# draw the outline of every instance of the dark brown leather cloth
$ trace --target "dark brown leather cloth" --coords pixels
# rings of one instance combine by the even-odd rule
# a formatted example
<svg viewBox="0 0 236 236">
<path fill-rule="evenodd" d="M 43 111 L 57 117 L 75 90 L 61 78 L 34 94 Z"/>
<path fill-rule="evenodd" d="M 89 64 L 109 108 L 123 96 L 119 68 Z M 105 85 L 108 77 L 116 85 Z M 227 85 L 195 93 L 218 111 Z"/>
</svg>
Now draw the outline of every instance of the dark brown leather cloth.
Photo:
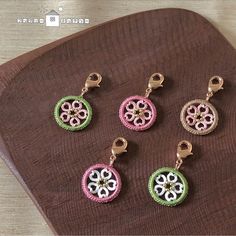
<svg viewBox="0 0 236 236">
<path fill-rule="evenodd" d="M 205 19 L 199 15 L 190 11 L 175 9 L 165 9 L 139 13 L 112 21 L 85 31 L 73 35 L 28 53 L 5 64 L 0 67 L 0 84 L 1 100 L 0 131 L 2 139 L 1 148 L 3 158 L 37 205 L 56 234 L 174 234 L 236 234 L 236 180 L 235 176 L 236 128 L 235 100 L 236 96 L 236 51 L 219 32 Z M 159 205 L 152 200 L 147 188 L 148 178 L 153 171 L 164 166 L 173 167 L 176 159 L 176 145 L 182 138 L 192 142 L 194 155 L 185 161 L 182 171 L 189 182 L 189 196 L 181 205 L 172 208 Z M 99 204 L 89 201 L 82 192 L 81 183 L 82 174 L 90 165 L 98 163 L 108 163 L 112 141 L 119 136 L 124 136 L 129 142 L 128 153 L 118 158 L 115 167 L 121 175 L 123 186 L 121 193 L 113 202 L 106 204 Z M 54 106 L 59 99 L 67 95 L 79 95 L 87 76 L 90 72 L 98 72 L 104 77 L 100 88 L 88 93 L 85 97 L 92 105 L 95 117 L 87 128 L 79 132 L 68 132 L 58 126 L 53 117 Z M 136 132 L 129 130 L 122 125 L 118 116 L 118 108 L 123 100 L 130 95 L 143 94 L 147 85 L 147 79 L 153 72 L 162 72 L 166 78 L 163 88 L 153 92 L 150 97 L 157 107 L 158 116 L 156 124 L 150 129 L 144 132 Z M 225 81 L 224 89 L 216 94 L 211 100 L 219 113 L 219 124 L 214 132 L 206 136 L 194 136 L 182 128 L 179 116 L 181 108 L 187 101 L 197 98 L 205 98 L 209 78 L 213 75 L 221 75 Z"/>
</svg>

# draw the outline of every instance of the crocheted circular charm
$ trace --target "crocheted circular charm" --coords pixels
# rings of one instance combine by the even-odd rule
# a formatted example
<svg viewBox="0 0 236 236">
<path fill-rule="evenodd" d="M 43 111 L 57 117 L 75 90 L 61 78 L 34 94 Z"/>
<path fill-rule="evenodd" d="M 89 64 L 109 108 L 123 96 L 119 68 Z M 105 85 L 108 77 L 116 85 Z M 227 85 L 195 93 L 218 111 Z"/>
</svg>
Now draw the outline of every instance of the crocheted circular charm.
<svg viewBox="0 0 236 236">
<path fill-rule="evenodd" d="M 148 185 L 149 191 L 153 199 L 158 203 L 162 205 L 169 206 L 175 206 L 181 203 L 186 197 L 188 193 L 188 184 L 186 178 L 177 170 L 173 168 L 166 167 L 162 167 L 164 168 L 161 168 L 156 171 L 150 176 Z"/>
<path fill-rule="evenodd" d="M 71 131 L 75 131 L 84 129 L 90 122 L 92 117 L 92 109 L 90 105 L 83 97 L 79 96 L 66 96 L 59 100 L 55 107 L 54 112 L 54 116 L 59 126 L 67 130 Z"/>
<path fill-rule="evenodd" d="M 151 127 L 154 123 L 156 119 L 156 110 L 155 106 L 151 101 L 151 100 L 145 97 L 136 95 L 137 96 L 133 96 L 129 97 L 123 101 L 120 107 L 119 111 L 119 115 L 120 119 L 123 124 L 123 125 L 132 130 L 138 131 L 142 131 L 147 129 Z"/>
<path fill-rule="evenodd" d="M 185 129 L 191 133 L 198 135 L 204 135 L 209 133 L 213 131 L 216 127 L 218 123 L 218 114 L 216 110 L 212 104 L 205 100 L 200 99 L 196 99 L 191 101 L 184 105 L 181 112 L 180 117 L 182 124 Z"/>
<path fill-rule="evenodd" d="M 104 203 L 109 202 L 116 198 L 120 192 L 122 183 L 121 182 L 120 176 L 116 170 L 112 167 L 108 165 L 104 164 L 96 164 L 87 169 L 83 176 L 82 181 L 82 187 L 83 191 L 88 198 L 93 201 L 100 203 Z"/>
</svg>

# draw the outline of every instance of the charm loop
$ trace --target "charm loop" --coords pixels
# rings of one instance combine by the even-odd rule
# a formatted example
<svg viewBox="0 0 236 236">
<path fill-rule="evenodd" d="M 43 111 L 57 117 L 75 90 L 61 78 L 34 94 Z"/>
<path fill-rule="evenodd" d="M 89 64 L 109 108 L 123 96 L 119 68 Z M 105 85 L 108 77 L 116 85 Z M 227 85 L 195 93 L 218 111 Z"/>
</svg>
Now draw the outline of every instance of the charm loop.
<svg viewBox="0 0 236 236">
<path fill-rule="evenodd" d="M 150 93 L 155 89 L 160 88 L 158 87 L 163 87 L 162 82 L 163 84 L 164 78 L 164 76 L 160 73 L 155 73 L 151 75 L 149 79 L 148 86 L 148 88 L 146 90 L 145 97 L 149 97 Z"/>
<path fill-rule="evenodd" d="M 176 163 L 175 168 L 176 169 L 178 170 L 182 164 L 183 163 L 183 159 L 185 159 L 187 157 L 191 155 L 193 155 L 192 150 L 192 145 L 189 141 L 185 140 L 183 140 L 179 142 L 177 146 L 177 159 Z"/>
<path fill-rule="evenodd" d="M 218 76 L 212 76 L 209 81 L 208 86 L 208 92 L 206 96 L 206 100 L 208 101 L 213 95 L 215 93 L 222 89 L 223 89 L 223 85 L 224 81 L 222 77 Z"/>
<path fill-rule="evenodd" d="M 112 154 L 110 158 L 110 166 L 112 166 L 118 155 L 123 154 L 121 153 L 127 152 L 127 149 L 128 143 L 126 139 L 122 137 L 117 137 L 119 138 L 116 138 L 113 142 L 111 150 Z"/>
</svg>

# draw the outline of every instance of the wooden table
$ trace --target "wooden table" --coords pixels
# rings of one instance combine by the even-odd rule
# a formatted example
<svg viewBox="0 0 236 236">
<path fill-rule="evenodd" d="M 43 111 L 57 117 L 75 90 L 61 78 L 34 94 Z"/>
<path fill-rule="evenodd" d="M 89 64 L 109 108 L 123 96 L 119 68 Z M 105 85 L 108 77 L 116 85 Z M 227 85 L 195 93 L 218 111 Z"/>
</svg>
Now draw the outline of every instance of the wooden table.
<svg viewBox="0 0 236 236">
<path fill-rule="evenodd" d="M 155 0 L 148 0 L 144 1 L 138 0 L 87 0 L 47 1 L 31 0 L 33 1 L 21 0 L 16 1 L 12 0 L 5 1 L 1 0 L 0 15 L 1 23 L 0 28 L 1 32 L 0 41 L 0 64 L 14 58 L 19 55 L 63 37 L 109 20 L 132 13 L 158 8 L 185 8 L 199 13 L 204 16 L 236 47 L 236 16 L 235 18 L 236 1 L 232 0 L 222 1 L 224 0 L 204 0 L 200 1 L 178 0 L 180 1 L 168 0 L 163 1 Z M 0 161 L 0 235 L 53 235 L 40 214 L 20 185 L 2 161 Z M 84 18 L 89 19 L 90 24 L 64 24 L 59 27 L 47 27 L 43 24 L 23 23 L 17 23 L 17 19 L 32 18 L 44 18 L 46 13 L 53 9 L 56 11 L 64 18 Z"/>
</svg>

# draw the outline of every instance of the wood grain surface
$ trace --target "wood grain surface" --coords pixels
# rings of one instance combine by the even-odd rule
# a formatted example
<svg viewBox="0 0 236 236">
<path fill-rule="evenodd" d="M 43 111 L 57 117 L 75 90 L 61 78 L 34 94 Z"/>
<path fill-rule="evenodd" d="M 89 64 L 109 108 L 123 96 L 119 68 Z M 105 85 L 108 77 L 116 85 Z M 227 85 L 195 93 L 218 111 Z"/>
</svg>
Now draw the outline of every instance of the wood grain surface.
<svg viewBox="0 0 236 236">
<path fill-rule="evenodd" d="M 199 154 L 199 160 L 197 159 L 197 167 L 195 167 L 195 162 L 193 161 L 187 162 L 191 164 L 191 168 L 188 170 L 189 167 L 187 165 L 185 170 L 187 177 L 191 178 L 191 183 L 194 186 L 193 197 L 190 196 L 190 202 L 180 208 L 180 210 L 171 209 L 161 210 L 157 206 L 152 204 L 145 191 L 145 181 L 150 171 L 150 163 L 147 165 L 148 159 L 144 161 L 144 160 L 138 161 L 142 156 L 146 156 L 147 149 L 144 146 L 142 152 L 135 153 L 134 149 L 139 149 L 138 144 L 143 141 L 143 135 L 139 135 L 139 138 L 137 140 L 131 142 L 131 150 L 127 158 L 131 160 L 133 158 L 133 155 L 136 156 L 134 161 L 126 161 L 132 164 L 124 162 L 121 165 L 120 169 L 123 178 L 133 179 L 128 181 L 128 180 L 125 180 L 125 183 L 128 186 L 134 182 L 134 176 L 129 174 L 129 168 L 134 168 L 142 164 L 144 166 L 146 165 L 141 176 L 138 176 L 138 181 L 141 176 L 144 176 L 137 190 L 140 193 L 141 191 L 142 197 L 136 196 L 135 198 L 134 193 L 127 196 L 128 192 L 131 190 L 127 187 L 127 193 L 122 194 L 124 201 L 130 203 L 134 200 L 139 201 L 141 199 L 146 201 L 145 204 L 149 206 L 149 209 L 151 211 L 143 210 L 144 212 L 140 211 L 142 209 L 143 202 L 132 211 L 132 217 L 136 212 L 147 213 L 137 219 L 143 223 L 144 221 L 141 221 L 144 218 L 148 219 L 149 217 L 154 216 L 159 218 L 164 214 L 163 218 L 161 221 L 162 228 L 158 231 L 149 232 L 149 233 L 201 233 L 227 234 L 234 232 L 233 224 L 235 224 L 235 202 L 233 202 L 233 188 L 235 188 L 235 177 L 234 178 L 233 171 L 235 172 L 235 169 L 233 170 L 232 154 L 236 152 L 233 146 L 233 142 L 236 143 L 232 133 L 235 132 L 232 120 L 235 124 L 235 114 L 232 108 L 234 104 L 232 104 L 233 100 L 227 99 L 231 96 L 235 99 L 230 91 L 235 91 L 234 74 L 235 74 L 233 64 L 235 64 L 235 55 L 234 49 L 211 26 L 206 26 L 207 23 L 204 20 L 199 20 L 195 14 L 194 17 L 190 17 L 204 25 L 203 30 L 210 30 L 207 36 L 203 37 L 203 42 L 194 33 L 190 39 L 188 33 L 192 32 L 188 23 L 188 27 L 183 24 L 181 20 L 181 25 L 183 29 L 178 28 L 178 36 L 182 30 L 187 39 L 187 45 L 185 45 L 182 42 L 180 44 L 183 50 L 184 49 L 182 69 L 179 64 L 173 61 L 180 58 L 179 51 L 177 50 L 178 41 L 175 36 L 173 39 L 171 39 L 172 47 L 168 44 L 168 47 L 171 47 L 172 50 L 169 49 L 166 51 L 166 47 L 163 48 L 156 46 L 157 49 L 153 51 L 146 50 L 149 56 L 156 53 L 159 54 L 161 51 L 160 58 L 148 59 L 147 55 L 139 60 L 136 58 L 138 56 L 134 53 L 133 58 L 129 58 L 125 65 L 120 60 L 124 55 L 117 59 L 118 61 L 114 61 L 120 68 L 119 71 L 113 71 L 114 64 L 106 66 L 110 68 L 108 72 L 105 70 L 109 68 L 100 68 L 103 65 L 97 64 L 98 62 L 92 62 L 95 63 L 95 67 L 102 70 L 106 78 L 108 85 L 105 85 L 106 92 L 103 91 L 95 92 L 96 93 L 89 96 L 91 102 L 97 98 L 97 95 L 100 100 L 104 96 L 111 96 L 112 92 L 114 94 L 116 82 L 121 88 L 116 96 L 120 96 L 123 93 L 127 95 L 132 95 L 136 91 L 136 93 L 142 93 L 143 84 L 143 79 L 146 78 L 155 69 L 161 69 L 169 77 L 169 82 L 167 82 L 167 86 L 170 86 L 170 91 L 167 88 L 159 92 L 158 100 L 155 100 L 156 104 L 161 105 L 161 110 L 165 115 L 160 115 L 161 123 L 157 125 L 153 132 L 144 134 L 148 142 L 157 137 L 157 143 L 159 143 L 159 132 L 165 132 L 171 125 L 165 122 L 165 119 L 171 118 L 180 109 L 180 104 L 191 98 L 204 97 L 208 76 L 210 76 L 212 73 L 218 73 L 227 78 L 228 80 L 227 96 L 224 93 L 218 94 L 214 102 L 216 102 L 218 110 L 223 110 L 223 122 L 227 122 L 229 140 L 225 141 L 224 138 L 227 137 L 227 129 L 219 128 L 221 131 L 216 131 L 216 135 L 210 136 L 210 141 L 205 141 L 206 139 L 204 138 L 204 144 L 200 138 L 194 137 L 193 140 L 195 140 Z M 2 235 L 7 235 L 7 234 L 51 234 L 51 231 L 47 227 L 38 212 L 23 191 L 20 185 L 18 185 L 14 178 L 1 161 L 0 232 Z M 21 86 L 16 88 L 26 88 L 29 85 L 30 75 L 26 76 L 26 79 L 22 79 L 25 72 L 26 74 L 29 73 L 29 70 L 36 70 L 39 65 L 41 70 L 44 67 L 45 60 L 49 57 L 47 52 L 42 58 L 36 59 L 36 65 L 33 66 L 28 62 L 32 60 L 32 58 L 38 57 L 43 51 L 49 50 L 49 47 L 54 47 L 55 44 L 26 55 L 22 58 L 10 63 L 11 64 L 5 65 L 1 69 L 1 78 L 8 79 L 14 81 L 16 80 L 15 77 L 21 76 L 20 80 L 23 84 L 18 84 L 15 82 L 10 83 L 12 87 L 14 83 L 16 83 L 14 86 Z M 150 157 L 151 164 L 154 169 L 160 166 L 167 165 L 172 165 L 173 159 L 175 158 L 175 147 L 179 136 L 193 138 L 181 130 L 181 127 L 178 126 L 176 134 L 178 133 L 177 137 L 175 138 L 167 134 L 166 139 L 169 139 L 169 144 L 164 147 L 160 148 L 161 150 L 156 150 L 156 148 L 149 154 L 153 156 Z M 94 163 L 95 160 L 103 160 L 105 163 L 107 157 L 109 156 L 109 148 L 112 138 L 114 138 L 116 133 L 119 132 L 125 135 L 127 130 L 123 130 L 117 120 L 116 123 L 112 130 L 113 131 L 111 135 L 109 130 L 105 129 L 105 134 L 107 136 L 102 147 L 100 147 L 102 145 L 96 141 L 95 137 L 91 141 L 89 153 L 96 153 L 95 157 L 89 157 L 89 161 L 90 164 Z M 88 68 L 88 65 L 83 64 L 81 69 L 81 58 L 79 62 L 74 63 L 78 71 L 73 71 L 71 72 L 73 74 L 69 75 L 71 82 L 77 81 L 79 87 L 71 88 L 70 86 L 63 91 L 58 91 L 56 93 L 58 98 L 61 92 L 65 95 L 72 93 L 74 91 L 74 94 L 83 83 L 83 77 L 92 70 L 92 65 Z M 87 225 L 91 225 L 87 222 L 79 224 L 81 228 L 76 228 L 74 230 L 81 230 L 81 233 L 114 233 L 114 231 L 106 231 L 111 219 L 103 218 L 104 231 L 101 232 L 98 229 L 98 225 L 92 225 L 92 227 Z M 66 134 L 67 140 L 66 143 L 69 142 L 69 140 L 76 144 L 73 150 L 69 153 L 69 157 L 76 162 L 76 164 L 81 165 L 78 159 L 82 159 L 77 150 L 77 141 L 80 141 L 80 138 L 73 135 L 69 138 L 68 134 Z M 138 223 L 131 220 L 131 224 L 124 226 L 122 233 L 147 233 L 147 229 L 145 227 L 141 228 Z M 181 89 L 181 85 L 185 83 L 178 84 L 178 79 L 181 81 L 188 78 L 199 78 L 199 80 L 204 80 L 204 83 L 195 82 L 194 84 L 187 83 L 188 93 L 183 96 L 180 92 L 178 93 L 174 90 Z M 199 50 L 209 46 L 209 39 L 212 36 L 216 36 L 216 39 L 219 38 L 219 42 L 217 40 L 212 47 L 209 47 L 211 56 L 209 55 L 200 63 L 197 64 L 197 68 L 195 68 L 196 61 L 202 60 L 204 56 L 200 53 L 200 55 L 198 54 Z M 3 62 L 17 55 L 17 52 L 14 52 L 14 44 L 11 47 L 9 42 L 5 42 L 6 48 L 0 50 L 5 50 L 1 55 L 1 60 Z M 152 16 L 147 17 L 145 16 L 140 17 L 141 24 L 150 25 L 147 19 L 150 19 L 152 23 L 149 30 L 156 26 L 153 33 L 160 29 L 161 23 L 156 22 L 156 17 Z M 12 145 L 14 145 L 13 156 L 17 148 L 28 150 L 29 146 L 25 146 L 22 136 L 19 137 L 20 140 L 16 141 Z M 193 216 L 195 224 L 194 225 L 182 219 L 180 222 L 179 215 L 188 214 L 187 212 L 195 212 Z M 37 45 L 41 39 L 44 43 L 53 40 L 56 34 L 49 40 L 42 37 L 40 40 L 36 41 L 30 46 L 21 48 L 22 52 L 29 50 Z M 12 110 L 11 106 L 15 105 L 12 103 L 11 93 L 6 97 L 4 96 L 1 98 L 1 109 L 7 101 L 11 101 L 9 104 Z M 41 101 L 43 104 L 41 106 L 45 106 L 44 102 L 46 103 L 48 113 L 56 97 L 51 98 L 50 102 L 48 101 Z M 174 92 L 178 98 L 181 98 L 177 104 L 174 104 L 169 92 L 172 94 Z M 130 20 L 122 25 L 114 29 L 117 34 L 117 30 L 130 26 Z M 132 81 L 132 78 L 138 78 L 138 85 L 135 86 L 136 89 L 132 88 L 133 84 L 125 80 Z M 212 168 L 212 172 L 209 181 L 205 181 L 206 176 L 203 174 Z M 138 68 L 135 73 L 134 68 L 134 62 L 139 62 L 144 68 Z M 210 221 L 212 224 L 216 224 L 217 227 L 214 228 L 206 227 L 206 220 Z M 88 136 L 91 139 L 91 134 L 97 125 L 94 123 L 93 129 L 91 127 L 90 132 L 81 136 Z M 118 97 L 116 97 L 117 101 L 112 100 L 112 104 L 105 106 L 111 106 L 118 107 Z M 161 158 L 160 154 L 155 158 L 154 153 L 166 153 L 167 156 L 166 158 Z M 8 83 L 5 81 L 0 89 L 4 89 L 3 95 L 8 89 L 5 88 Z M 130 28 L 137 31 L 139 28 L 137 26 L 137 18 L 134 18 L 135 27 Z M 67 231 L 59 230 L 60 233 L 68 233 L 68 230 L 72 230 L 69 225 L 65 228 Z M 210 195 L 217 203 L 211 204 L 207 196 Z M 140 36 L 132 40 L 132 42 L 143 42 Z M 176 216 L 171 227 L 171 222 L 167 223 L 170 216 L 171 217 Z M 12 132 L 8 138 L 10 143 L 15 133 L 10 129 Z M 115 110 L 110 115 L 112 119 L 116 119 L 116 113 Z M 177 116 L 176 116 L 175 122 L 172 121 L 171 124 L 173 127 L 178 123 Z M 151 41 L 155 46 L 159 42 L 158 37 L 155 40 Z M 229 197 L 227 199 L 222 195 L 225 189 Z M 133 141 L 133 133 L 128 132 L 127 135 Z M 98 104 L 96 109 L 98 114 L 102 106 Z M 123 205 L 121 205 L 121 214 L 126 212 Z M 104 117 L 94 122 L 102 122 L 101 119 L 103 120 L 103 126 L 105 121 Z M 82 167 L 76 175 L 79 178 L 82 171 Z M 214 183 L 214 179 L 220 179 L 222 181 L 219 183 Z M 112 46 L 114 43 L 120 43 L 119 39 L 114 39 Z M 199 90 L 193 91 L 193 87 L 196 88 L 201 84 L 204 84 L 199 87 Z M 212 208 L 208 207 L 206 209 L 200 210 L 200 207 L 204 207 L 210 205 Z M 62 49 L 54 49 L 56 51 L 60 50 L 64 56 L 65 52 Z M 50 121 L 50 126 L 52 126 L 54 130 L 53 122 L 50 120 L 51 117 L 48 117 Z M 104 39 L 104 46 L 109 46 L 108 42 Z M 215 159 L 214 157 L 210 161 L 208 156 L 216 155 Z M 71 62 L 65 65 L 70 68 L 73 63 Z M 226 34 L 229 40 L 231 38 L 232 43 L 234 42 L 233 38 Z M 223 108 L 226 107 L 228 108 L 225 116 Z M 5 124 L 2 126 L 2 121 L 1 121 L 1 134 L 2 134 L 2 128 L 5 128 Z M 215 185 L 208 190 L 204 186 L 208 186 Z M 80 35 L 73 42 L 76 42 L 76 40 L 82 40 Z M 194 48 L 192 54 L 189 52 L 189 48 Z M 43 81 L 42 87 L 50 81 Z M 225 198 L 217 202 L 218 199 L 217 197 L 219 194 L 220 198 Z M 62 137 L 56 142 L 65 143 L 65 141 L 60 140 Z M 87 163 L 82 163 L 83 171 Z M 196 47 L 193 47 L 196 43 L 200 48 L 197 50 Z M 121 77 L 121 84 L 118 83 L 118 77 Z M 26 64 L 27 66 L 24 72 L 21 71 Z M 54 199 L 56 205 L 60 199 Z M 221 192 L 219 187 L 221 185 L 224 187 Z M 130 70 L 132 71 L 128 72 L 126 67 L 132 68 Z M 22 102 L 21 99 L 27 99 L 22 97 L 17 99 Z M 221 163 L 224 163 L 224 167 L 219 167 Z M 77 196 L 78 199 L 82 200 L 82 196 Z M 220 58 L 225 52 L 224 59 Z M 71 41 L 64 45 L 71 45 Z M 214 146 L 217 146 L 218 150 L 214 150 Z M 111 81 L 114 76 L 117 80 Z M 15 154 L 20 160 L 20 156 L 18 154 Z M 131 197 L 132 200 L 128 201 L 127 198 Z M 223 160 L 227 159 L 228 161 L 227 164 Z M 121 204 L 121 199 L 116 204 Z M 57 132 L 65 134 L 61 131 L 57 130 Z M 223 44 L 223 48 L 219 47 L 218 46 Z M 164 140 L 161 139 L 160 146 Z M 145 36 L 145 39 L 152 36 Z M 165 107 L 169 107 L 168 110 L 165 110 Z M 160 22 L 164 20 L 158 18 Z M 16 73 L 19 73 L 20 75 L 15 76 Z M 223 152 L 223 155 L 221 157 L 220 153 Z M 201 192 L 200 186 L 204 191 Z M 77 75 L 80 81 L 77 81 Z M 174 88 L 177 82 L 177 88 Z M 205 160 L 204 163 L 201 163 L 202 160 Z M 113 210 L 108 206 L 106 208 Z M 195 211 L 193 210 L 195 205 L 196 209 Z M 76 233 L 77 231 L 70 231 L 71 232 Z M 22 167 L 23 169 L 27 168 L 25 166 Z M 53 79 L 55 75 L 51 75 Z M 1 116 L 2 120 L 5 116 Z M 46 69 L 50 71 L 51 69 L 49 68 Z M 110 110 L 107 108 L 107 113 Z M 159 130 L 160 128 L 164 130 L 162 131 Z M 130 32 L 130 34 L 137 32 Z M 138 53 L 140 49 L 134 48 L 138 50 Z M 185 206 L 187 209 L 183 210 Z M 165 218 L 167 221 L 163 222 Z M 118 223 L 125 223 L 121 221 Z M 91 59 L 88 54 L 89 60 Z M 95 206 L 94 211 L 97 209 Z M 167 64 L 166 61 L 170 61 Z M 63 73 L 67 73 L 65 70 Z M 122 81 L 125 83 L 122 85 Z M 10 153 L 12 157 L 12 151 Z M 137 160 L 138 164 L 135 164 Z M 191 202 L 197 200 L 197 202 Z M 210 212 L 206 211 L 210 209 Z M 223 222 L 227 225 L 223 225 Z M 181 36 L 180 39 L 184 38 Z M 82 194 L 79 192 L 78 195 Z M 167 26 L 169 26 L 169 21 Z M 139 34 L 143 32 L 138 32 Z M 198 38 L 193 40 L 193 38 Z M 193 59 L 188 61 L 188 59 Z M 34 79 L 37 80 L 38 77 Z M 78 183 L 78 188 L 80 187 Z M 78 207 L 78 212 L 80 208 Z"/>
</svg>

